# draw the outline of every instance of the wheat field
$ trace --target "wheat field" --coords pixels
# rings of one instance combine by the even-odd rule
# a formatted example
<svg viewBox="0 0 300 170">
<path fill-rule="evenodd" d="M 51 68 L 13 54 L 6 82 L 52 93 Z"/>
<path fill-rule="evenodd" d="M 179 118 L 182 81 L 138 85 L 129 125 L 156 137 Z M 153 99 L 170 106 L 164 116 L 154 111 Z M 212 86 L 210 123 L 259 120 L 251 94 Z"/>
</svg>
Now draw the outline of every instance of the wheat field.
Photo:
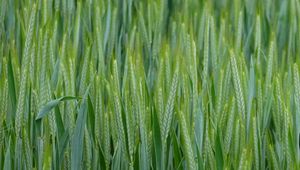
<svg viewBox="0 0 300 170">
<path fill-rule="evenodd" d="M 173 170 L 186 169 L 190 170 L 215 169 L 219 170 L 300 169 L 300 80 L 299 75 L 300 53 L 300 0 L 0 0 L 0 169 L 9 170 L 77 169 L 150 170 Z"/>
</svg>

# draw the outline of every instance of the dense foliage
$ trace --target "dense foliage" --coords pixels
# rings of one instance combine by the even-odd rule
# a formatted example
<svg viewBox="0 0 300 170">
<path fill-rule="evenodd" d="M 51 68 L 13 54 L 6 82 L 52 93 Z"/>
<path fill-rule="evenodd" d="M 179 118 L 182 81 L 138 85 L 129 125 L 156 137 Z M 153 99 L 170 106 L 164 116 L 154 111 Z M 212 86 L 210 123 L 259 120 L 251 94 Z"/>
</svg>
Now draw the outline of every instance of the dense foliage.
<svg viewBox="0 0 300 170">
<path fill-rule="evenodd" d="M 77 0 L 0 0 L 0 169 L 142 169 L 257 169 L 300 169 L 299 135 L 300 131 L 300 80 L 299 76 L 300 52 L 300 0 Z"/>
</svg>

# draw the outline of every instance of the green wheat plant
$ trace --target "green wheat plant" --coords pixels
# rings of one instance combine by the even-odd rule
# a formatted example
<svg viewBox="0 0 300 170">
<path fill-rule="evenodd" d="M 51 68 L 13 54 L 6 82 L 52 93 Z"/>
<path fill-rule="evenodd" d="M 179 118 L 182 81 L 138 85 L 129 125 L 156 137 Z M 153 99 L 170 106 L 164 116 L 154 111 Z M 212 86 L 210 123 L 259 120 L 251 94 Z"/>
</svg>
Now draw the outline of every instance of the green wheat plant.
<svg viewBox="0 0 300 170">
<path fill-rule="evenodd" d="M 180 169 L 194 170 L 213 169 L 256 169 L 300 169 L 300 79 L 299 75 L 300 55 L 300 1 L 294 0 L 150 0 L 0 0 L 0 169 L 10 170 L 77 169 L 151 170 Z"/>
</svg>

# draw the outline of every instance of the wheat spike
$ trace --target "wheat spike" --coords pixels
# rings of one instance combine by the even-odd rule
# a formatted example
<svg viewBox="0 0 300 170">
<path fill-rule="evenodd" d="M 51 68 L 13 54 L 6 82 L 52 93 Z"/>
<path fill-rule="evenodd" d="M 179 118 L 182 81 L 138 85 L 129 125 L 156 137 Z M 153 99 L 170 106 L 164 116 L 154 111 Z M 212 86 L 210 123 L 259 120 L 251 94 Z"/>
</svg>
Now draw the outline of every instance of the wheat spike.
<svg viewBox="0 0 300 170">
<path fill-rule="evenodd" d="M 171 88 L 169 94 L 169 96 L 167 102 L 163 119 L 162 124 L 162 139 L 163 143 L 165 143 L 168 135 L 171 124 L 172 119 L 173 117 L 173 113 L 175 98 L 177 89 L 178 79 L 178 73 L 179 69 L 177 64 L 177 66 L 173 77 Z"/>
<path fill-rule="evenodd" d="M 104 129 L 104 133 L 103 137 L 104 141 L 104 155 L 106 167 L 106 169 L 109 169 L 111 156 L 110 153 L 110 127 L 109 129 L 110 125 L 109 122 L 108 113 L 106 113 L 105 112 L 103 121 L 104 127 L 103 125 Z"/>
<path fill-rule="evenodd" d="M 259 155 L 258 138 L 257 126 L 256 119 L 254 116 L 252 120 L 253 126 L 252 124 L 253 128 L 253 137 L 254 153 L 254 162 L 255 168 L 256 170 L 260 169 L 260 162 Z"/>
<path fill-rule="evenodd" d="M 269 153 L 271 157 L 271 159 L 272 165 L 274 169 L 279 170 L 280 169 L 278 163 L 278 159 L 277 161 L 276 155 L 274 151 L 273 147 L 270 143 L 268 147 L 270 153 Z"/>
<path fill-rule="evenodd" d="M 192 149 L 192 145 L 190 137 L 188 130 L 187 123 L 186 125 L 186 120 L 184 115 L 181 111 L 177 114 L 179 114 L 179 122 L 180 124 L 182 137 L 184 142 L 183 146 L 184 150 L 184 153 L 186 156 L 187 161 L 188 169 L 192 170 L 196 169 L 196 164 L 194 158 L 193 150 Z"/>
<path fill-rule="evenodd" d="M 241 11 L 240 10 L 239 15 L 237 29 L 236 45 L 236 48 L 234 48 L 238 51 L 236 52 L 242 51 L 240 50 L 241 48 L 242 37 L 243 31 L 243 12 Z"/>
<path fill-rule="evenodd" d="M 235 93 L 236 98 L 238 106 L 238 111 L 242 116 L 244 119 L 245 115 L 245 103 L 243 94 L 242 89 L 240 78 L 237 66 L 237 61 L 236 63 L 235 54 L 234 56 L 233 51 L 230 52 L 231 55 L 230 60 L 232 71 L 233 80 Z"/>
<path fill-rule="evenodd" d="M 232 138 L 234 122 L 235 114 L 234 115 L 235 111 L 235 98 L 233 98 L 232 101 L 231 110 L 230 108 L 229 117 L 227 123 L 225 134 L 224 140 L 225 148 L 224 147 L 225 153 L 229 154 L 228 153 L 230 148 Z"/>
<path fill-rule="evenodd" d="M 241 157 L 239 163 L 238 170 L 244 170 L 246 166 L 246 159 L 247 153 L 247 149 L 243 149 Z"/>
<path fill-rule="evenodd" d="M 28 73 L 28 69 L 30 62 L 30 57 L 29 59 L 31 45 L 32 43 L 33 31 L 35 22 L 36 14 L 36 6 L 34 3 L 32 10 L 29 22 L 29 26 L 27 32 L 23 57 L 23 62 L 22 64 L 21 75 L 22 73 L 20 86 L 19 97 L 17 106 L 16 117 L 15 128 L 17 136 L 18 135 L 20 135 L 21 130 L 23 122 L 23 117 L 25 105 L 25 97 L 27 82 Z"/>
<path fill-rule="evenodd" d="M 208 18 L 206 25 L 205 31 L 204 44 L 204 51 L 203 68 L 203 83 L 202 85 L 205 89 L 206 87 L 208 75 L 209 57 L 209 33 L 210 27 L 209 20 Z"/>
<path fill-rule="evenodd" d="M 269 88 L 270 89 L 269 85 L 270 86 L 272 79 L 273 65 L 274 49 L 274 43 L 275 42 L 271 41 L 269 51 L 269 55 L 267 63 L 266 79 L 265 84 L 266 84 L 265 89 L 265 94 L 269 93 L 268 92 Z M 268 95 L 264 95 L 266 96 Z"/>
</svg>

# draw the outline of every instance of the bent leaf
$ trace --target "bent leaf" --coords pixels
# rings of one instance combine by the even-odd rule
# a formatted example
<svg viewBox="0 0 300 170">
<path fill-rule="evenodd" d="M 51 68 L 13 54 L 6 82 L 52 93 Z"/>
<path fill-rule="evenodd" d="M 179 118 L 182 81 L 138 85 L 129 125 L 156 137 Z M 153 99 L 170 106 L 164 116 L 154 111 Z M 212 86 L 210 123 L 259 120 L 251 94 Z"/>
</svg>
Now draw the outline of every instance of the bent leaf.
<svg viewBox="0 0 300 170">
<path fill-rule="evenodd" d="M 66 96 L 53 100 L 52 100 L 49 102 L 43 107 L 42 108 L 39 112 L 35 120 L 37 120 L 41 119 L 47 115 L 47 113 L 48 113 L 54 108 L 59 105 L 60 102 L 68 100 L 73 100 L 78 99 L 78 97 L 70 96 Z"/>
</svg>

